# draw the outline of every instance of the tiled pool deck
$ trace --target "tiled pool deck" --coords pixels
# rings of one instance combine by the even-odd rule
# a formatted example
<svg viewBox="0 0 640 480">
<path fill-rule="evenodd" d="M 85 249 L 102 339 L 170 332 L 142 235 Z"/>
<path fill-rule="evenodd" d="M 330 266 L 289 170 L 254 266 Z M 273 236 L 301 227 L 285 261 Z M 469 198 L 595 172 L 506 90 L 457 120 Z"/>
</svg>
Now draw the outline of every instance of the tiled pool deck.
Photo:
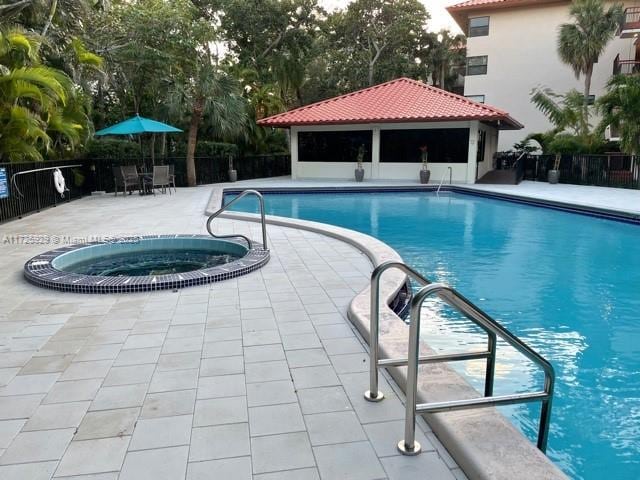
<svg viewBox="0 0 640 480">
<path fill-rule="evenodd" d="M 0 479 L 38 480 L 54 478 L 106 480 L 220 479 L 229 480 L 385 479 L 445 479 L 466 478 L 428 428 L 420 421 L 419 438 L 425 452 L 416 457 L 401 457 L 394 448 L 402 433 L 404 411 L 401 398 L 384 379 L 381 388 L 389 398 L 379 404 L 368 404 L 361 395 L 367 388 L 367 359 L 363 343 L 345 316 L 349 301 L 367 284 L 372 265 L 356 248 L 319 234 L 269 225 L 272 258 L 267 266 L 244 277 L 202 287 L 139 294 L 85 295 L 46 291 L 24 282 L 21 268 L 27 259 L 70 239 L 155 233 L 204 233 L 205 211 L 211 188 L 182 189 L 175 195 L 86 198 L 0 226 Z M 241 232 L 259 238 L 259 225 L 223 219 L 216 224 L 221 232 Z M 25 240 L 41 240 L 42 244 L 23 244 Z"/>
</svg>

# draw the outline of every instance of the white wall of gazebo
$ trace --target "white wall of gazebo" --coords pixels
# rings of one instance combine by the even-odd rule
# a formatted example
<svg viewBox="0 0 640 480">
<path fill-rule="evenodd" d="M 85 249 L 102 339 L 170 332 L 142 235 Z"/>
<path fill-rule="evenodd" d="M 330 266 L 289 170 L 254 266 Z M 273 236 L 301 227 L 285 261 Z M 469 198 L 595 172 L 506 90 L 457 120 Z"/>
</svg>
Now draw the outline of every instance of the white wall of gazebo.
<svg viewBox="0 0 640 480">
<path fill-rule="evenodd" d="M 452 129 L 469 128 L 469 142 L 466 162 L 454 163 L 441 163 L 429 162 L 432 183 L 439 183 L 444 176 L 448 183 L 449 174 L 448 167 L 452 168 L 452 178 L 454 183 L 463 183 L 472 184 L 493 168 L 493 156 L 496 151 L 498 142 L 498 129 L 473 119 L 472 121 L 402 123 L 358 124 L 305 126 L 292 126 L 290 131 L 292 179 L 316 178 L 331 179 L 353 179 L 356 162 L 307 162 L 299 155 L 298 140 L 298 132 L 329 132 L 363 130 L 372 131 L 372 143 L 371 162 L 364 163 L 365 179 L 396 180 L 417 180 L 422 164 L 418 162 L 414 163 L 381 162 L 381 130 L 435 129 Z M 484 161 L 477 163 L 477 152 L 479 135 L 482 130 L 486 132 Z"/>
</svg>

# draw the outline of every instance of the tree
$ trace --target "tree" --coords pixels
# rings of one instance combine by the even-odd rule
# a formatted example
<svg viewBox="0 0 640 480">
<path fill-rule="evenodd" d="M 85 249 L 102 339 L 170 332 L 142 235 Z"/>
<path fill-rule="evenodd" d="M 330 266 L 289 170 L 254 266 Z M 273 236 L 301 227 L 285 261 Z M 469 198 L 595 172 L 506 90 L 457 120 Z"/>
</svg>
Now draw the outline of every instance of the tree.
<svg viewBox="0 0 640 480">
<path fill-rule="evenodd" d="M 640 152 L 640 75 L 618 75 L 611 78 L 607 85 L 607 93 L 598 100 L 598 109 L 602 114 L 602 119 L 599 130 L 602 131 L 609 125 L 620 132 L 621 142 L 621 148 L 625 153 L 636 155 Z"/>
<path fill-rule="evenodd" d="M 206 122 L 218 134 L 221 139 L 230 140 L 236 140 L 244 135 L 247 125 L 247 108 L 238 83 L 234 78 L 213 64 L 207 63 L 198 63 L 196 71 L 181 84 L 177 84 L 172 96 L 175 113 L 180 112 L 188 118 L 189 125 L 188 129 L 186 163 L 187 171 L 187 181 L 189 186 L 195 186 L 197 182 L 195 166 L 195 151 L 199 129 L 202 123 Z"/>
<path fill-rule="evenodd" d="M 602 137 L 592 129 L 585 117 L 588 113 L 586 109 L 591 109 L 591 106 L 584 107 L 584 95 L 574 89 L 563 95 L 555 93 L 549 88 L 537 88 L 532 91 L 531 100 L 555 127 L 548 132 L 531 134 L 525 139 L 532 139 L 539 143 L 544 153 L 597 153 L 603 145 Z"/>
<path fill-rule="evenodd" d="M 259 1 L 227 0 L 221 3 L 219 16 L 222 33 L 230 51 L 242 68 L 250 68 L 258 72 L 262 83 L 271 83 L 275 82 L 274 60 L 287 59 L 290 67 L 294 61 L 303 67 L 311 60 L 307 55 L 316 36 L 320 19 L 325 13 L 318 5 L 317 0 L 263 0 Z"/>
<path fill-rule="evenodd" d="M 624 15 L 623 5 L 617 3 L 611 6 L 605 11 L 603 0 L 574 0 L 570 8 L 570 13 L 574 23 L 561 24 L 558 41 L 558 52 L 562 61 L 571 66 L 577 78 L 584 76 L 583 108 L 584 112 L 581 133 L 586 136 L 588 129 L 588 109 L 593 67 L 609 42 L 613 38 Z"/>
<path fill-rule="evenodd" d="M 0 30 L 0 160 L 18 161 L 27 159 L 34 160 L 42 160 L 44 152 L 54 155 L 63 155 L 71 152 L 83 143 L 90 130 L 87 105 L 79 90 L 64 72 L 40 64 L 38 37 L 18 28 Z"/>
<path fill-rule="evenodd" d="M 329 17 L 329 31 L 335 48 L 341 51 L 339 61 L 346 78 L 355 77 L 350 88 L 358 88 L 403 75 L 410 75 L 416 72 L 417 66 L 415 61 L 419 47 L 420 38 L 426 27 L 429 16 L 423 4 L 417 0 L 356 0 L 348 4 L 345 11 L 337 11 Z"/>
<path fill-rule="evenodd" d="M 457 67 L 464 66 L 466 57 L 466 40 L 463 34 L 453 34 L 448 30 L 444 29 L 437 33 L 438 34 L 429 32 L 425 34 L 424 45 L 418 55 L 432 79 L 433 85 L 443 89 L 451 91 L 458 76 Z"/>
</svg>

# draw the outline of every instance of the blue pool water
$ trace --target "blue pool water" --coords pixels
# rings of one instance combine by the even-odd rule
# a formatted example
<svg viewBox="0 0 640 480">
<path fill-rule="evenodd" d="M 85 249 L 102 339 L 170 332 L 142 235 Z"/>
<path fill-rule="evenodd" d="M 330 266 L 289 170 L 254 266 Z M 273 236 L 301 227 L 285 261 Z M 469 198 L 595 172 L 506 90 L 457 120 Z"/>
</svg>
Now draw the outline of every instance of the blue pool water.
<svg viewBox="0 0 640 480">
<path fill-rule="evenodd" d="M 465 194 L 395 193 L 266 194 L 266 213 L 329 223 L 353 229 L 381 239 L 399 252 L 406 261 L 431 279 L 452 285 L 549 359 L 556 369 L 557 381 L 548 454 L 572 479 L 640 479 L 640 226 Z M 438 316 L 431 314 L 423 329 L 427 342 L 439 349 L 471 349 L 471 345 L 484 345 L 484 339 L 471 326 L 435 302 L 427 306 L 425 314 L 438 310 Z M 543 375 L 506 346 L 500 344 L 496 376 L 496 394 L 540 388 Z M 501 409 L 528 437 L 535 439 L 540 405 L 532 404 Z M 482 385 L 484 363 L 470 362 L 456 367 L 476 386 Z M 236 210 L 256 211 L 251 198 L 240 201 Z"/>
</svg>

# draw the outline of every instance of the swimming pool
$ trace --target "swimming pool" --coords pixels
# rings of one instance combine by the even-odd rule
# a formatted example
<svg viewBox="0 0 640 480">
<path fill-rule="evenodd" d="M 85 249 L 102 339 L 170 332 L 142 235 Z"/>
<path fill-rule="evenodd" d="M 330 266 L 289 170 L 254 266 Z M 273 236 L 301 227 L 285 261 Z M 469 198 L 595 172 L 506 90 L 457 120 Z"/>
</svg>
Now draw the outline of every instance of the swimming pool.
<svg viewBox="0 0 640 480">
<path fill-rule="evenodd" d="M 432 279 L 452 285 L 519 336 L 554 364 L 557 379 L 548 454 L 570 477 L 588 480 L 640 478 L 640 226 L 494 199 L 456 193 L 399 192 L 387 193 L 336 193 L 265 194 L 266 213 L 333 224 L 373 235 L 397 250 L 406 262 Z M 427 342 L 438 349 L 452 349 L 454 345 L 484 345 L 484 337 L 450 311 L 438 311 L 447 321 L 430 318 L 422 329 Z M 537 369 L 513 352 L 500 345 L 496 376 L 496 394 L 529 390 L 539 385 L 542 378 Z M 500 408 L 530 438 L 535 439 L 539 404 Z M 481 386 L 485 364 L 471 362 L 457 367 L 473 385 Z M 239 201 L 237 211 L 256 211 L 250 199 Z"/>
</svg>

